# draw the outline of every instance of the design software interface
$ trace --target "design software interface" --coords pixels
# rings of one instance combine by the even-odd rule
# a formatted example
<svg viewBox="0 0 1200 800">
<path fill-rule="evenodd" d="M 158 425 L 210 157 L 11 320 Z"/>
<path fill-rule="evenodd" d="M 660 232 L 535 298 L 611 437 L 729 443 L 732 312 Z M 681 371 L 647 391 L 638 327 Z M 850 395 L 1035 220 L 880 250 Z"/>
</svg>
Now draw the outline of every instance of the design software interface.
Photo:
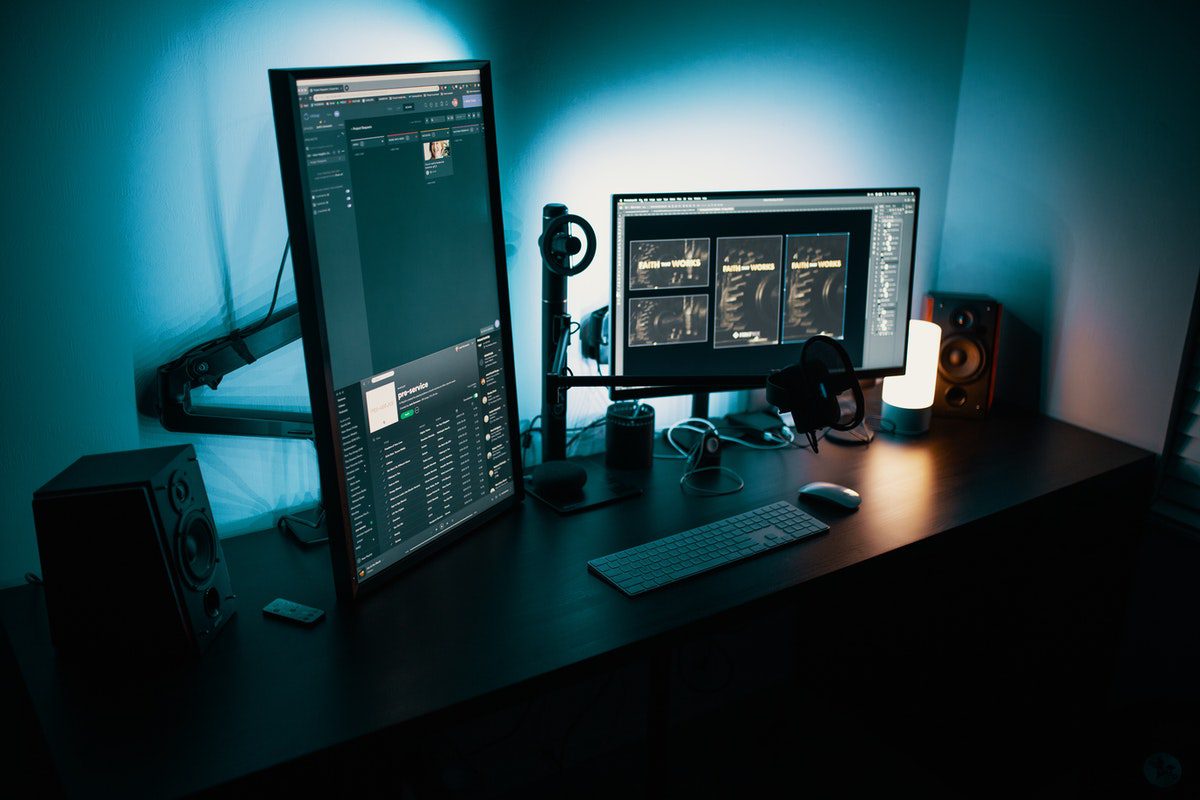
<svg viewBox="0 0 1200 800">
<path fill-rule="evenodd" d="M 612 334 L 613 374 L 635 376 L 759 377 L 797 361 L 804 341 L 819 333 L 842 341 L 858 370 L 896 369 L 904 365 L 918 191 L 873 190 L 857 192 L 730 193 L 698 196 L 620 195 L 614 197 L 614 256 Z"/>
<path fill-rule="evenodd" d="M 461 71 L 297 81 L 297 95 L 306 177 L 322 296 L 357 574 L 363 581 L 514 492 L 499 303 L 479 71 Z"/>
</svg>

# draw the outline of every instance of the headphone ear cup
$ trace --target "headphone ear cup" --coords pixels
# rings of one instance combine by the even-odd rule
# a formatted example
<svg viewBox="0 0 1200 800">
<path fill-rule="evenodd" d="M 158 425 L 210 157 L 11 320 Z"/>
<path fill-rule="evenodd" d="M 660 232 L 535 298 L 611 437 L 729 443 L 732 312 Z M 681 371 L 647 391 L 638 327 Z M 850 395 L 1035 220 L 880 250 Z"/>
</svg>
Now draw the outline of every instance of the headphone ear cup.
<svg viewBox="0 0 1200 800">
<path fill-rule="evenodd" d="M 836 407 L 834 414 L 834 421 L 829 426 L 832 430 L 848 431 L 858 427 L 863 421 L 865 414 L 865 401 L 862 389 L 856 377 L 844 376 L 845 380 L 837 382 L 848 384 L 843 388 L 839 388 L 834 396 Z M 842 408 L 836 398 L 846 391 L 850 391 L 854 399 L 854 410 L 849 420 L 842 423 Z"/>
<path fill-rule="evenodd" d="M 809 422 L 808 429 L 816 429 L 836 425 L 840 418 L 841 413 L 838 401 L 838 392 L 835 387 L 836 381 L 825 365 L 816 361 L 812 366 L 814 391 L 812 396 L 813 414 Z"/>
<path fill-rule="evenodd" d="M 784 412 L 792 412 L 797 405 L 797 401 L 802 395 L 803 385 L 807 379 L 804 369 L 801 364 L 795 364 L 767 375 L 765 387 L 765 398 L 767 402 Z"/>
</svg>

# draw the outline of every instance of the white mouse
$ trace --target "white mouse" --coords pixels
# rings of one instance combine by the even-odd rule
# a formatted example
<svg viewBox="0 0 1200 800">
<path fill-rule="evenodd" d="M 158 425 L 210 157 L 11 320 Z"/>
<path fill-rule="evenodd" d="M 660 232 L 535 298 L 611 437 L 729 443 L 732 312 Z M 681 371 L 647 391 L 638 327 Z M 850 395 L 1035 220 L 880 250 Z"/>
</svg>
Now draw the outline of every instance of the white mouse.
<svg viewBox="0 0 1200 800">
<path fill-rule="evenodd" d="M 799 498 L 816 498 L 849 509 L 856 509 L 861 503 L 861 497 L 856 491 L 841 485 L 829 482 L 817 481 L 803 485 L 799 490 Z"/>
</svg>

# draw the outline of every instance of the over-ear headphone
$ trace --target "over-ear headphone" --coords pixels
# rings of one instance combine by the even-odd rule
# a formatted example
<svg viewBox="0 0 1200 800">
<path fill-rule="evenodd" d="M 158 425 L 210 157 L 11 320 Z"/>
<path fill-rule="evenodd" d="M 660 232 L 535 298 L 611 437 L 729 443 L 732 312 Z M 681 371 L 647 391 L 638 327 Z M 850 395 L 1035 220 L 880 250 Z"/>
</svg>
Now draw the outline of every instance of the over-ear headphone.
<svg viewBox="0 0 1200 800">
<path fill-rule="evenodd" d="M 863 393 L 849 355 L 840 342 L 828 336 L 818 335 L 810 338 L 804 343 L 799 362 L 786 368 L 771 372 L 766 379 L 765 392 L 766 400 L 781 411 L 792 413 L 795 429 L 806 433 L 815 453 L 817 449 L 815 431 L 826 427 L 841 431 L 851 430 L 862 423 L 865 411 Z M 831 373 L 827 365 L 818 355 L 817 346 L 833 351 L 844 368 L 841 372 Z M 855 402 L 855 409 L 849 420 L 843 419 L 838 397 L 846 391 L 852 392 Z"/>
</svg>

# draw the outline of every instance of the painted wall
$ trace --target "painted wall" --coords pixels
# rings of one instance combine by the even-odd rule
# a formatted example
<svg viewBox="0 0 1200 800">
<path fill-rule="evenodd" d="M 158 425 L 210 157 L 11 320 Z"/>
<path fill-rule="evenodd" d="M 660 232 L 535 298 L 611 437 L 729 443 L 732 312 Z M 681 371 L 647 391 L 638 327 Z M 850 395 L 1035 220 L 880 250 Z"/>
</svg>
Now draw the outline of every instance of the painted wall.
<svg viewBox="0 0 1200 800">
<path fill-rule="evenodd" d="M 510 4 L 495 20 L 495 47 L 498 144 L 505 169 L 504 199 L 510 248 L 514 314 L 519 318 L 540 318 L 540 263 L 536 250 L 542 205 L 561 201 L 593 222 L 600 242 L 595 266 L 570 281 L 569 308 L 575 318 L 610 301 L 612 193 L 917 185 L 922 188 L 916 267 L 917 293 L 930 287 L 940 239 L 967 11 L 965 3 L 759 2 L 750 13 L 738 13 L 726 2 L 635 3 L 623 1 L 600 4 L 569 3 L 547 15 L 543 3 Z M 537 413 L 539 328 L 529 325 L 516 329 L 517 366 L 523 414 Z M 571 424 L 582 424 L 602 414 L 609 400 L 604 390 L 573 390 L 569 397 Z M 689 400 L 652 400 L 660 426 L 689 414 Z M 713 413 L 722 413 L 726 404 L 714 403 Z"/>
<path fill-rule="evenodd" d="M 1158 452 L 1162 449 L 1200 263 L 1193 235 L 1200 215 L 1200 137 L 1200 51 L 1193 42 L 1198 20 L 1196 3 L 1156 3 L 1152 12 L 1136 13 L 1114 4 L 974 0 L 971 7 L 938 283 L 940 290 L 989 292 L 1006 305 L 1023 337 L 1000 359 L 1009 376 L 1041 384 L 1037 401 L 1048 414 Z M 1026 390 L 1001 374 L 998 396 Z"/>
<path fill-rule="evenodd" d="M 258 318 L 267 306 L 285 234 L 265 70 L 283 66 L 478 57 L 493 59 L 522 418 L 537 414 L 539 278 L 536 245 L 542 204 L 558 200 L 593 220 L 602 245 L 596 266 L 572 283 L 572 311 L 577 315 L 608 302 L 609 193 L 629 191 L 918 185 L 924 190 L 917 258 L 917 292 L 930 285 L 938 258 L 968 12 L 965 3 L 758 3 L 753 15 L 737 15 L 726 3 L 572 4 L 549 15 L 544 4 L 451 0 L 431 6 L 399 0 L 329 4 L 303 0 L 148 5 L 122 0 L 102 7 L 60 0 L 4 10 L 4 84 L 25 99 L 0 135 L 7 154 L 0 226 L 3 271 L 0 417 L 7 422 L 0 457 L 0 496 L 7 523 L 0 537 L 0 586 L 38 568 L 30 505 L 32 491 L 82 454 L 192 441 L 196 444 L 220 532 L 225 536 L 270 525 L 280 510 L 312 503 L 318 490 L 315 460 L 307 442 L 170 435 L 136 409 L 139 394 L 157 365 L 202 340 Z M 289 348 L 226 380 L 220 401 L 304 409 L 306 393 L 298 347 Z M 603 413 L 604 392 L 572 394 L 573 422 Z M 663 422 L 685 414 L 685 401 L 655 403 Z M 280 302 L 293 298 L 288 274 Z M 739 402 L 726 397 L 714 410 Z"/>
<path fill-rule="evenodd" d="M 0 584 L 11 584 L 39 566 L 30 506 L 32 491 L 82 454 L 195 442 L 218 526 L 223 535 L 271 525 L 277 509 L 311 502 L 318 492 L 315 459 L 309 442 L 170 435 L 136 410 L 137 385 L 184 348 L 262 316 L 268 304 L 286 233 L 266 76 L 268 66 L 395 60 L 399 52 L 416 60 L 468 56 L 468 44 L 446 19 L 413 2 L 270 0 L 253 3 L 92 4 L 54 1 L 43 4 L 6 4 L 2 60 L 5 85 L 22 96 L 24 113 L 0 131 L 7 158 L 0 224 L 5 292 L 0 297 L 2 348 L 0 418 L 6 422 L 0 460 L 0 498 L 6 521 L 0 537 Z M 221 400 L 304 408 L 307 397 L 298 345 L 221 387 Z M 293 301 L 290 277 L 283 282 L 282 303 Z"/>
</svg>

